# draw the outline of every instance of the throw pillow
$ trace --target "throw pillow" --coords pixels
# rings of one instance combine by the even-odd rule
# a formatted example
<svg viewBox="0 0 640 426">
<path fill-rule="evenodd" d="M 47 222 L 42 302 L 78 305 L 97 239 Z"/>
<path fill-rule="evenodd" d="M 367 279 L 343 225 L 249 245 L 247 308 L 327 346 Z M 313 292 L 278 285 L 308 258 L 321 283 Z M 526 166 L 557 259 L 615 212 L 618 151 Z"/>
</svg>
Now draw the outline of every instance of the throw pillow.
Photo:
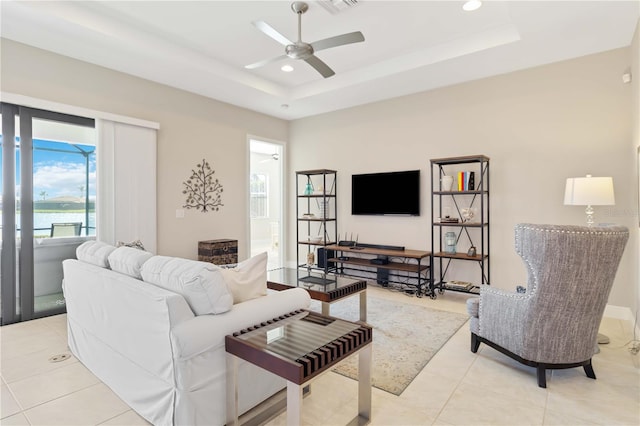
<svg viewBox="0 0 640 426">
<path fill-rule="evenodd" d="M 218 314 L 229 311 L 233 304 L 233 298 L 221 276 L 215 272 L 220 268 L 210 263 L 164 256 L 154 256 L 144 264 L 141 272 L 144 281 L 158 286 L 182 295 L 190 306 L 195 315 Z"/>
<path fill-rule="evenodd" d="M 219 269 L 218 272 L 222 276 L 233 296 L 233 303 L 235 304 L 259 297 L 267 294 L 267 263 L 268 257 L 266 251 L 240 263 L 234 268 L 226 269 Z"/>
<path fill-rule="evenodd" d="M 108 258 L 111 269 L 115 271 L 128 275 L 137 279 L 141 279 L 141 269 L 144 263 L 152 257 L 152 253 L 129 247 L 119 247 L 112 251 Z"/>
<path fill-rule="evenodd" d="M 113 246 L 99 241 L 87 241 L 76 248 L 76 256 L 78 260 L 104 268 L 109 268 L 108 256 L 117 248 Z"/>
<path fill-rule="evenodd" d="M 133 241 L 129 242 L 118 241 L 116 245 L 118 247 L 122 247 L 122 246 L 135 248 L 141 250 L 145 250 L 143 243 L 138 239 Z"/>
</svg>

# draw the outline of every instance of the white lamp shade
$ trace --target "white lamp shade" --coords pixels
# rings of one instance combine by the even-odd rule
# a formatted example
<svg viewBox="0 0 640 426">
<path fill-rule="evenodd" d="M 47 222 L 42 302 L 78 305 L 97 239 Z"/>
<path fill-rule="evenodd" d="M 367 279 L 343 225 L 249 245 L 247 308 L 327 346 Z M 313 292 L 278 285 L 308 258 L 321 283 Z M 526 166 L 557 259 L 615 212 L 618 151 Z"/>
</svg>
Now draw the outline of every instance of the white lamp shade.
<svg viewBox="0 0 640 426">
<path fill-rule="evenodd" d="M 612 177 L 592 177 L 588 175 L 585 177 L 569 178 L 566 181 L 564 205 L 583 205 L 587 206 L 608 205 L 615 205 L 613 182 Z"/>
</svg>

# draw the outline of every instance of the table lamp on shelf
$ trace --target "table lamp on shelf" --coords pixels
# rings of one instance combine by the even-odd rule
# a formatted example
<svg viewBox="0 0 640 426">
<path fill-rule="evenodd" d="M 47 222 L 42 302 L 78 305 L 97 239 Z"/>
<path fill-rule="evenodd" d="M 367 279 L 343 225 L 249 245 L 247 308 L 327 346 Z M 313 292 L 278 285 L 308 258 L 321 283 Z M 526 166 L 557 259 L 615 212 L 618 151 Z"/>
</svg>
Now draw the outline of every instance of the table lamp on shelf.
<svg viewBox="0 0 640 426">
<path fill-rule="evenodd" d="M 566 178 L 564 205 L 577 205 L 586 206 L 587 226 L 593 226 L 594 223 L 593 216 L 594 211 L 592 206 L 611 205 L 615 205 L 614 194 L 613 181 L 612 177 L 593 177 L 587 174 L 586 177 Z"/>
<path fill-rule="evenodd" d="M 611 205 L 615 205 L 613 182 L 612 177 L 593 177 L 589 174 L 585 177 L 567 178 L 566 183 L 564 205 L 575 205 L 586 206 L 587 226 L 593 226 L 594 223 L 593 216 L 594 211 L 592 206 Z M 598 332 L 597 339 L 597 344 L 607 344 L 611 340 L 605 335 Z"/>
</svg>

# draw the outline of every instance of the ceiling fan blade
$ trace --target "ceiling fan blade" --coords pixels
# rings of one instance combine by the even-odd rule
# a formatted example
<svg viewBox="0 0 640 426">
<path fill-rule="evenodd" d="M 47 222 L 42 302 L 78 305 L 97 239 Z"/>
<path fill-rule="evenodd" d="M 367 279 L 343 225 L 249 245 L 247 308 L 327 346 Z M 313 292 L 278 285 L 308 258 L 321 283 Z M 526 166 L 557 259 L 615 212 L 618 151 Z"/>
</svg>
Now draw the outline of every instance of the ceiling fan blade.
<svg viewBox="0 0 640 426">
<path fill-rule="evenodd" d="M 313 55 L 303 60 L 309 64 L 325 78 L 332 77 L 335 73 L 330 67 L 316 56 Z"/>
<path fill-rule="evenodd" d="M 318 51 L 330 48 L 353 43 L 362 42 L 365 40 L 363 35 L 360 31 L 344 34 L 324 39 L 311 43 L 312 48 L 313 47 L 314 51 Z"/>
<path fill-rule="evenodd" d="M 252 21 L 253 25 L 268 36 L 281 44 L 286 46 L 294 43 L 292 42 L 264 21 Z"/>
<path fill-rule="evenodd" d="M 285 55 L 281 55 L 279 56 L 263 60 L 252 64 L 246 65 L 245 66 L 246 69 L 253 69 L 261 67 L 271 63 L 279 61 L 287 58 L 287 56 Z"/>
</svg>

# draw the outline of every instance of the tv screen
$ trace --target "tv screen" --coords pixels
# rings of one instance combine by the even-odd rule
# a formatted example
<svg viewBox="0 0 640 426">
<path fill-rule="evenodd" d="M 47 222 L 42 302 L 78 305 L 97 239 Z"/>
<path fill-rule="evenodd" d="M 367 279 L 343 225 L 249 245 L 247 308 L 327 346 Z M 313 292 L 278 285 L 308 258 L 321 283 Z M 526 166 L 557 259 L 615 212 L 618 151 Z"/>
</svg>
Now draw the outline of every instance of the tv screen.
<svg viewBox="0 0 640 426">
<path fill-rule="evenodd" d="M 420 170 L 403 171 L 352 175 L 352 215 L 409 215 L 416 216 L 420 215 Z"/>
</svg>

